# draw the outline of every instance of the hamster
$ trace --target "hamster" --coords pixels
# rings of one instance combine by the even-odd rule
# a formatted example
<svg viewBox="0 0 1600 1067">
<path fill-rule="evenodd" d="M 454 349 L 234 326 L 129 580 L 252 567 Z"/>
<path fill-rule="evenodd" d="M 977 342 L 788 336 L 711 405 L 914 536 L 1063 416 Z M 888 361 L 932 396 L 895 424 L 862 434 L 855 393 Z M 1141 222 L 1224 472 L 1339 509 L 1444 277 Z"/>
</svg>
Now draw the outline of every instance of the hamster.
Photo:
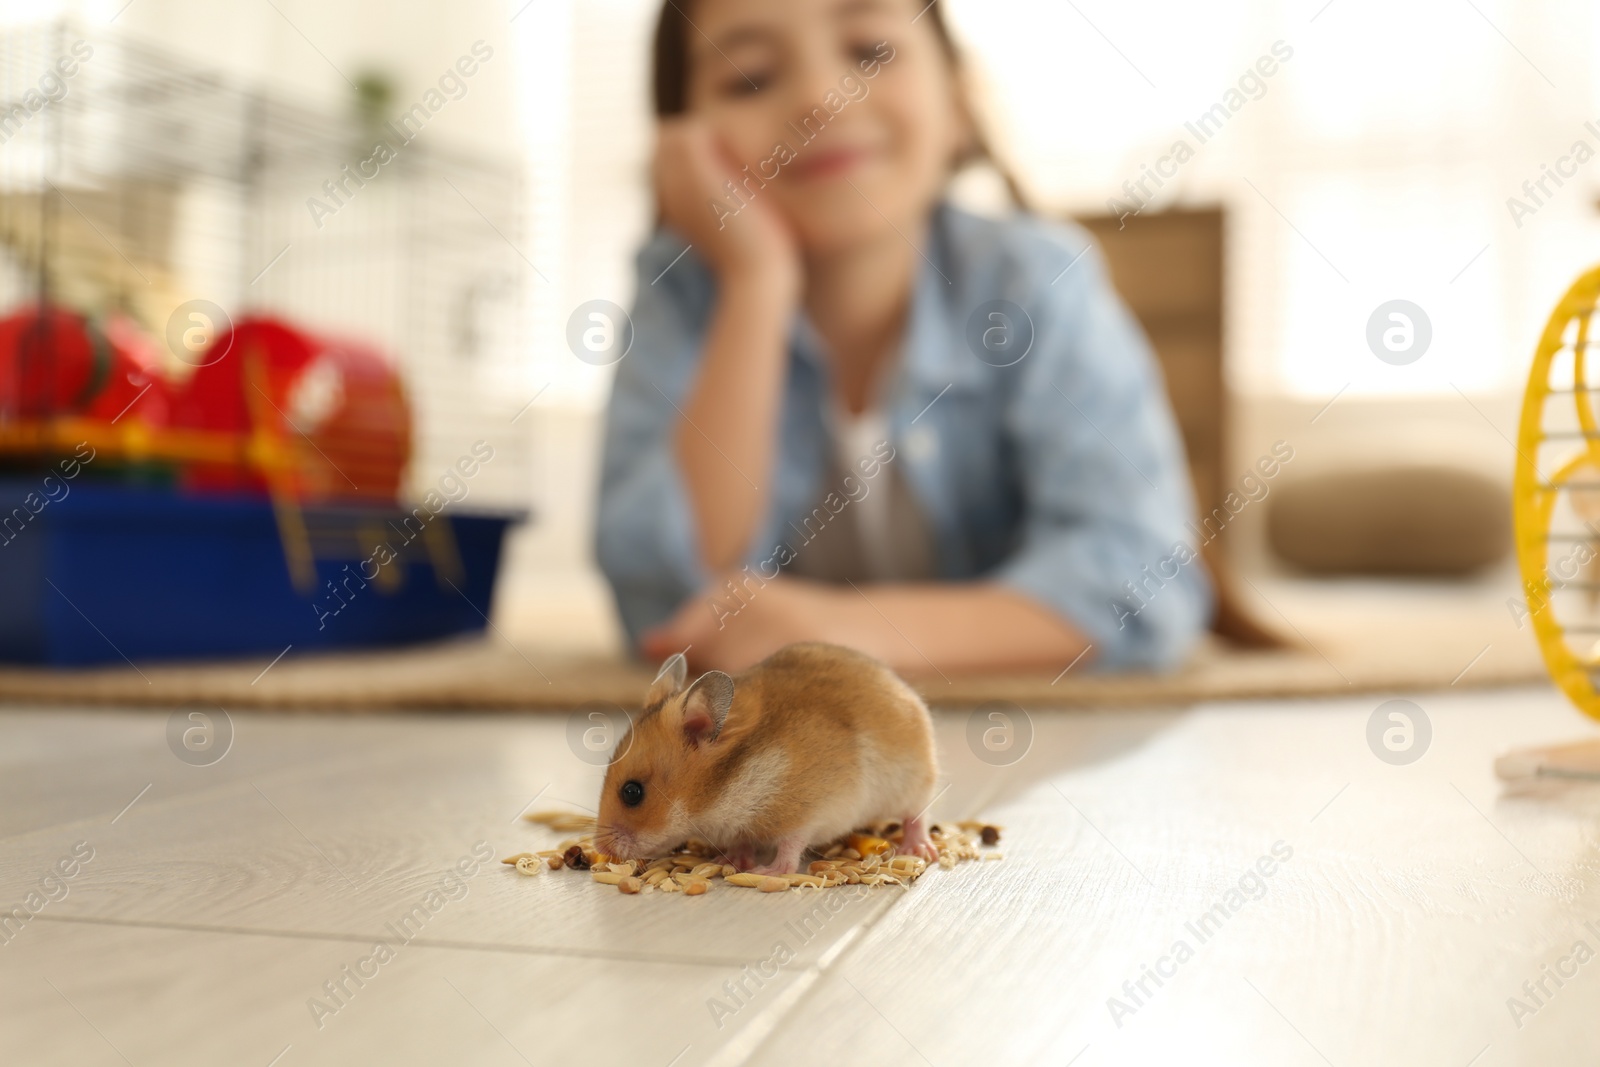
<svg viewBox="0 0 1600 1067">
<path fill-rule="evenodd" d="M 887 666 L 860 652 L 823 642 L 788 645 L 737 676 L 710 670 L 688 685 L 684 655 L 669 657 L 650 686 L 643 708 L 620 743 L 607 769 L 599 805 L 597 848 L 610 855 L 642 859 L 660 855 L 691 837 L 718 847 L 732 866 L 765 874 L 793 873 L 807 846 L 826 844 L 861 826 L 880 820 L 899 820 L 904 828 L 900 851 L 935 861 L 938 853 L 928 834 L 928 814 L 938 773 L 931 717 L 921 698 Z M 757 852 L 769 847 L 776 851 L 771 863 L 756 867 Z"/>
</svg>

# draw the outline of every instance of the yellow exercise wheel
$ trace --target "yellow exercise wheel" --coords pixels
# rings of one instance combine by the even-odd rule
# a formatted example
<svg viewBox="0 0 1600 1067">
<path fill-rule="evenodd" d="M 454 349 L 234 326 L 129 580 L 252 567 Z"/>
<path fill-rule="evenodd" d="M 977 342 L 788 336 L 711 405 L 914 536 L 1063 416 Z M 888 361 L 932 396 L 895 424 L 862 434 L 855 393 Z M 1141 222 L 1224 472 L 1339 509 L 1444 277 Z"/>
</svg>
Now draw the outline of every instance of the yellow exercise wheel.
<svg viewBox="0 0 1600 1067">
<path fill-rule="evenodd" d="M 1600 340 L 1592 341 L 1594 319 L 1600 314 L 1600 270 L 1598 266 L 1579 277 L 1552 312 L 1538 345 L 1525 392 L 1518 435 L 1513 502 L 1517 555 L 1530 619 L 1549 674 L 1560 689 L 1586 714 L 1600 720 L 1600 498 L 1600 422 L 1595 411 L 1600 399 Z"/>
</svg>

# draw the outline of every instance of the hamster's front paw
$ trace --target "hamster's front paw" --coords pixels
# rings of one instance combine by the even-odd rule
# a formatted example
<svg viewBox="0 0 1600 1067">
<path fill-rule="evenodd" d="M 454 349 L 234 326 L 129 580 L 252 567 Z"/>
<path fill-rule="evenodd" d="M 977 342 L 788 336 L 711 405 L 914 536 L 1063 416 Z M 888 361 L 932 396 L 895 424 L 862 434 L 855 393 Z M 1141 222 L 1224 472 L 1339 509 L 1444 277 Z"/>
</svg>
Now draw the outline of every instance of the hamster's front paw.
<svg viewBox="0 0 1600 1067">
<path fill-rule="evenodd" d="M 740 872 L 749 872 L 756 866 L 756 853 L 753 845 L 747 844 L 742 844 L 724 852 L 723 861 L 733 866 Z"/>
<path fill-rule="evenodd" d="M 806 846 L 806 835 L 797 835 L 782 839 L 775 845 L 775 854 L 772 862 L 755 869 L 753 873 L 765 875 L 785 875 L 797 872 L 799 859 Z"/>
</svg>

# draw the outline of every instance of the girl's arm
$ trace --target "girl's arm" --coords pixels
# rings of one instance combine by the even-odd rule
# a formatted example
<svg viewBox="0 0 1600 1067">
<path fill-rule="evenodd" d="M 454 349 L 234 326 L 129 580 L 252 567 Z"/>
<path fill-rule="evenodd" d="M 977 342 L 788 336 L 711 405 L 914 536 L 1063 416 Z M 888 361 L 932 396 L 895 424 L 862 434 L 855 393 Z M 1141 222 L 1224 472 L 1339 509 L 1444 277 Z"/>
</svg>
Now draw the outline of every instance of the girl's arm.
<svg viewBox="0 0 1600 1067">
<path fill-rule="evenodd" d="M 1038 328 L 1034 348 L 1014 369 L 1020 372 L 1005 417 L 1027 503 L 1018 550 L 986 577 L 1053 610 L 1085 634 L 1103 668 L 1157 670 L 1178 667 L 1204 631 L 1214 608 L 1209 579 L 1197 554 L 1193 496 L 1181 440 L 1159 366 L 1139 326 L 1113 290 L 1100 253 L 1080 230 L 1040 231 L 1024 246 L 1036 287 L 1021 299 Z"/>
<path fill-rule="evenodd" d="M 751 272 L 721 282 L 699 371 L 672 439 L 699 532 L 701 560 L 710 571 L 730 567 L 744 555 L 766 510 L 787 361 L 786 350 L 787 327 L 794 304 L 781 277 Z"/>
<path fill-rule="evenodd" d="M 742 205 L 736 214 L 713 212 L 712 203 L 728 204 L 723 188 L 730 173 L 708 129 L 691 119 L 662 123 L 655 160 L 655 186 L 665 222 L 686 236 L 717 277 L 717 295 L 698 372 L 671 439 L 698 528 L 701 562 L 712 571 L 730 566 L 743 556 L 766 509 L 787 365 L 787 335 L 798 303 L 802 273 L 794 244 L 776 216 L 758 198 Z"/>
<path fill-rule="evenodd" d="M 1057 613 L 1013 590 L 990 582 L 965 585 L 890 584 L 867 586 L 849 593 L 857 603 L 846 608 L 862 629 L 863 648 L 902 672 L 922 674 L 1040 669 L 1060 670 L 1081 657 L 1086 664 L 1094 655 L 1088 639 Z"/>
<path fill-rule="evenodd" d="M 644 634 L 640 645 L 647 656 L 658 659 L 689 647 L 696 669 L 740 670 L 794 641 L 823 640 L 855 647 L 906 673 L 931 676 L 1006 670 L 1061 670 L 1082 658 L 1086 664 L 1095 656 L 1088 638 L 1054 611 L 1022 594 L 993 582 L 865 584 L 854 587 L 780 577 L 756 588 L 748 586 L 742 603 L 714 584 L 685 603 L 669 622 Z"/>
</svg>

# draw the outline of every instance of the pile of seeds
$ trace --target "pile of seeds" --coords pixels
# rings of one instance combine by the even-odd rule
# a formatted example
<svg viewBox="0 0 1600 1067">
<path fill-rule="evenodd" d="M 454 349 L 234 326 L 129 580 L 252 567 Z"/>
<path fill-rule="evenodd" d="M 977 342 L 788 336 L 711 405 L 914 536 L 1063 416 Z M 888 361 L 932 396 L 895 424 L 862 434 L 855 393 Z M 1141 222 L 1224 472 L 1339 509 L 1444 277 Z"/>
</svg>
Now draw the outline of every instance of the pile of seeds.
<svg viewBox="0 0 1600 1067">
<path fill-rule="evenodd" d="M 557 848 L 516 854 L 501 861 L 530 877 L 548 870 L 587 870 L 596 883 L 615 886 L 624 894 L 659 892 L 703 895 L 717 878 L 729 885 L 774 892 L 796 889 L 822 889 L 854 884 L 910 886 L 930 865 L 923 858 L 896 852 L 903 836 L 900 824 L 892 822 L 865 828 L 827 847 L 805 872 L 771 876 L 739 871 L 708 843 L 691 838 L 671 854 L 648 861 L 616 860 L 597 851 L 594 844 L 595 819 L 564 811 L 530 813 L 526 818 L 560 833 L 575 833 L 580 836 L 563 840 Z M 1002 858 L 998 851 L 979 851 L 999 843 L 1000 827 L 976 821 L 961 821 L 950 827 L 934 824 L 929 833 L 939 852 L 938 866 L 948 870 L 965 861 Z"/>
</svg>

